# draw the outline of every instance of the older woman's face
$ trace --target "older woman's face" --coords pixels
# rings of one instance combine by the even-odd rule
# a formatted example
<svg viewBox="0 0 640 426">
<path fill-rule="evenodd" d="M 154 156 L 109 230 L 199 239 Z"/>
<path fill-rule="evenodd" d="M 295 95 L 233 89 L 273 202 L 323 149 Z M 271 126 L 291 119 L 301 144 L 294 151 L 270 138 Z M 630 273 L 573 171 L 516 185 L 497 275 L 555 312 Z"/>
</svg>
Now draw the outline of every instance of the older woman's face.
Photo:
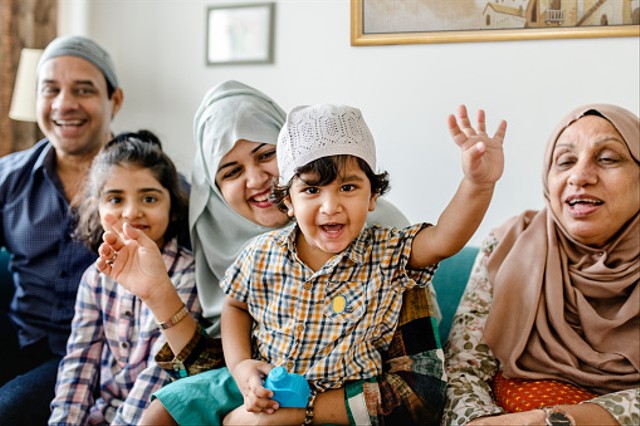
<svg viewBox="0 0 640 426">
<path fill-rule="evenodd" d="M 579 119 L 564 130 L 557 140 L 553 152 L 551 166 L 548 175 L 549 196 L 551 208 L 563 226 L 576 240 L 591 246 L 602 246 L 626 223 L 637 213 L 640 207 L 640 168 L 631 155 L 622 137 L 608 120 L 600 117 L 588 115 Z"/>
<path fill-rule="evenodd" d="M 234 210 L 247 219 L 260 225 L 273 228 L 281 227 L 288 222 L 288 217 L 278 207 L 268 200 L 271 189 L 271 183 L 273 178 L 278 176 L 275 145 L 244 140 L 239 140 L 221 161 L 216 174 L 216 183 L 226 201 Z"/>
</svg>

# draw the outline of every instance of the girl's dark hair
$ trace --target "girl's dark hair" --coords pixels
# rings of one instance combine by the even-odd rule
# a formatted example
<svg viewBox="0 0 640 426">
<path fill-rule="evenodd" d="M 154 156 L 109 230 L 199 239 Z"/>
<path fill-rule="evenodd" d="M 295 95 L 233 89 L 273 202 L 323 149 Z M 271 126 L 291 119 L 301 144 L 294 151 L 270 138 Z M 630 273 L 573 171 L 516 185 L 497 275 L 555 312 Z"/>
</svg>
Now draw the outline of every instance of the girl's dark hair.
<svg viewBox="0 0 640 426">
<path fill-rule="evenodd" d="M 379 174 L 374 173 L 370 167 L 363 159 L 349 155 L 335 155 L 337 156 L 322 157 L 296 169 L 294 177 L 283 186 L 278 186 L 274 180 L 270 197 L 271 202 L 277 205 L 280 210 L 286 212 L 287 208 L 283 200 L 288 196 L 293 180 L 301 174 L 308 174 L 317 177 L 314 179 L 305 181 L 308 185 L 315 186 L 322 186 L 327 185 L 334 181 L 341 175 L 345 173 L 348 161 L 352 158 L 356 160 L 359 166 L 369 179 L 371 187 L 372 194 L 382 195 L 388 191 L 390 187 L 388 171 L 383 172 Z"/>
<path fill-rule="evenodd" d="M 79 204 L 75 212 L 76 226 L 73 237 L 83 242 L 96 253 L 102 241 L 103 229 L 101 225 L 98 209 L 101 192 L 106 180 L 112 175 L 114 166 L 131 165 L 149 170 L 163 187 L 169 191 L 171 204 L 169 225 L 164 236 L 165 243 L 176 236 L 182 241 L 188 241 L 188 196 L 185 190 L 186 182 L 183 184 L 173 162 L 162 149 L 161 143 L 155 134 L 147 130 L 140 130 L 136 132 L 122 132 L 107 143 L 93 160 L 86 184 L 84 198 Z"/>
</svg>

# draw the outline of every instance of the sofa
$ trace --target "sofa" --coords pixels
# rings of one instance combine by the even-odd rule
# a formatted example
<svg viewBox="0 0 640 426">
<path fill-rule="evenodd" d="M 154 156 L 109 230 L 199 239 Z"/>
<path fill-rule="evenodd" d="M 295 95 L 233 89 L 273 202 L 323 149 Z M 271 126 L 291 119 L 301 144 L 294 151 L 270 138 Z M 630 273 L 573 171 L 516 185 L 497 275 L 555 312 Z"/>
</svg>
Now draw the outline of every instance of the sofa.
<svg viewBox="0 0 640 426">
<path fill-rule="evenodd" d="M 442 318 L 438 328 L 440 339 L 443 345 L 446 341 L 449 335 L 452 324 L 453 318 L 466 285 L 474 262 L 480 248 L 473 246 L 467 246 L 455 255 L 442 261 L 433 278 L 433 284 L 436 291 L 439 306 L 442 314 Z"/>
<path fill-rule="evenodd" d="M 439 325 L 440 340 L 444 344 L 449 334 L 453 317 L 464 289 L 475 258 L 478 252 L 478 248 L 473 246 L 467 246 L 454 256 L 442 261 L 434 277 L 433 282 L 438 297 L 438 301 L 442 314 L 442 319 Z M 13 294 L 14 288 L 12 277 L 8 269 L 10 255 L 4 248 L 0 248 L 0 312 L 6 310 Z"/>
</svg>

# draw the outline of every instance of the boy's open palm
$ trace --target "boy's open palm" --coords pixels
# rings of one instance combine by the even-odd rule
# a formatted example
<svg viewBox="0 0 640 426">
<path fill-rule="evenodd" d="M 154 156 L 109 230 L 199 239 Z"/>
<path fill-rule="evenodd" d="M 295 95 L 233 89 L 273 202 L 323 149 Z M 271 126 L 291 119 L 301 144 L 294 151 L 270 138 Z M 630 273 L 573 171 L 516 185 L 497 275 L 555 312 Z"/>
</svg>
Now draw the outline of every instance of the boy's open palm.
<svg viewBox="0 0 640 426">
<path fill-rule="evenodd" d="M 505 120 L 501 121 L 493 137 L 489 137 L 486 130 L 485 114 L 483 110 L 478 110 L 477 129 L 473 129 L 467 114 L 467 108 L 461 104 L 458 108 L 458 119 L 453 114 L 449 116 L 448 121 L 450 132 L 454 142 L 462 149 L 462 167 L 466 179 L 475 184 L 480 185 L 488 184 L 494 185 L 503 173 L 504 165 L 503 141 L 505 136 L 507 124 Z"/>
</svg>

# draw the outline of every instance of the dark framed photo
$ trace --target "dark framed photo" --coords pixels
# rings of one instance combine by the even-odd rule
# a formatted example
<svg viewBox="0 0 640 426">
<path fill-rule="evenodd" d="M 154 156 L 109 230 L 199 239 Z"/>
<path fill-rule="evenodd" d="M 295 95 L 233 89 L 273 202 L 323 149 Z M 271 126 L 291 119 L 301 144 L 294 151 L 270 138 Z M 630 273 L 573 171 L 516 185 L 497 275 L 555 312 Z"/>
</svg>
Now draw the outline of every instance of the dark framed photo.
<svg viewBox="0 0 640 426">
<path fill-rule="evenodd" d="M 275 2 L 263 3 L 220 5 L 207 7 L 206 40 L 206 65 L 243 64 L 264 64 L 273 63 L 274 57 Z"/>
</svg>

